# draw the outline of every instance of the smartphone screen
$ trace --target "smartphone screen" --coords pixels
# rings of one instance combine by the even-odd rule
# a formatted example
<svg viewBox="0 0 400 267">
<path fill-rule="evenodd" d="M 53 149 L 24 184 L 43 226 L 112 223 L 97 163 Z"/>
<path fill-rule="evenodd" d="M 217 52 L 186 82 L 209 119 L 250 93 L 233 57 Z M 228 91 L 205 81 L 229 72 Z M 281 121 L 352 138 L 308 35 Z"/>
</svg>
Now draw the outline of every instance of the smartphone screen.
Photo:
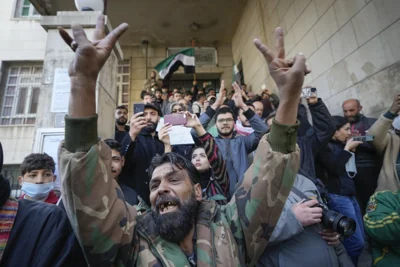
<svg viewBox="0 0 400 267">
<path fill-rule="evenodd" d="M 172 114 L 168 115 L 165 115 L 164 118 L 164 122 L 165 124 L 168 123 L 172 125 L 185 125 L 187 121 L 186 120 L 186 116 L 183 114 Z"/>
<path fill-rule="evenodd" d="M 136 114 L 140 112 L 144 112 L 144 104 L 138 103 L 139 104 L 134 104 L 134 109 L 133 107 L 134 113 L 135 114 Z"/>
</svg>

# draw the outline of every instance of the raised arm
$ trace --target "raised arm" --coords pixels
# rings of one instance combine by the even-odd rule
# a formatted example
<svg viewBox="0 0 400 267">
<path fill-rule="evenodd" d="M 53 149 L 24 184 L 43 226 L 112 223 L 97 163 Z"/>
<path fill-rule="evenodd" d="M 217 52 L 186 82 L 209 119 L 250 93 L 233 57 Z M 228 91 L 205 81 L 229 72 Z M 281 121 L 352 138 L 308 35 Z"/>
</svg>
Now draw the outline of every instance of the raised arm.
<svg viewBox="0 0 400 267">
<path fill-rule="evenodd" d="M 311 97 L 307 99 L 309 107 L 310 112 L 313 120 L 313 124 L 314 134 L 311 138 L 311 142 L 312 148 L 315 154 L 318 153 L 319 149 L 325 147 L 331 139 L 335 132 L 335 128 L 333 124 L 332 118 L 330 113 L 323 101 L 315 96 L 316 97 Z"/>
<path fill-rule="evenodd" d="M 247 263 L 251 266 L 255 265 L 258 259 L 263 252 L 279 219 L 299 168 L 300 156 L 296 143 L 298 124 L 296 120 L 297 116 L 297 108 L 304 77 L 310 71 L 306 68 L 304 55 L 298 54 L 293 61 L 285 59 L 283 29 L 276 28 L 276 42 L 277 54 L 273 54 L 260 40 L 256 39 L 255 44 L 267 61 L 270 73 L 281 93 L 281 101 L 269 135 L 264 135 L 257 148 L 253 165 L 248 169 L 242 182 L 238 186 L 234 196 L 226 207 L 227 217 L 231 219 L 231 228 L 240 233 L 235 236 L 238 243 L 243 244 L 246 255 Z"/>
<path fill-rule="evenodd" d="M 96 84 L 98 74 L 108 58 L 117 40 L 128 28 L 127 24 L 120 25 L 106 36 L 104 28 L 104 16 L 101 15 L 98 20 L 92 44 L 87 38 L 83 29 L 80 25 L 73 25 L 72 30 L 74 41 L 64 29 L 60 28 L 60 33 L 65 42 L 76 52 L 75 58 L 68 69 L 71 80 L 71 90 L 68 113 L 66 117 L 65 140 L 61 145 L 59 152 L 59 164 L 62 182 L 62 195 L 67 214 L 76 235 L 83 249 L 89 265 L 96 266 L 124 265 L 129 261 L 136 218 L 136 209 L 126 205 L 122 192 L 111 174 L 111 151 L 105 143 L 97 139 Z"/>
<path fill-rule="evenodd" d="M 385 114 L 381 115 L 375 123 L 371 127 L 368 131 L 368 135 L 373 135 L 374 139 L 372 143 L 378 153 L 382 153 L 386 148 L 389 139 L 388 136 L 388 132 L 392 124 L 392 121 L 399 115 L 397 115 L 400 111 L 400 92 L 394 96 L 394 100 L 391 107 Z"/>
<path fill-rule="evenodd" d="M 217 181 L 221 186 L 224 191 L 226 199 L 229 199 L 229 179 L 228 174 L 226 170 L 226 165 L 222 155 L 214 139 L 211 134 L 207 133 L 203 126 L 201 125 L 200 121 L 197 116 L 190 113 L 186 111 L 187 118 L 187 122 L 186 127 L 192 127 L 196 133 L 204 149 L 213 172 L 214 176 Z"/>
</svg>

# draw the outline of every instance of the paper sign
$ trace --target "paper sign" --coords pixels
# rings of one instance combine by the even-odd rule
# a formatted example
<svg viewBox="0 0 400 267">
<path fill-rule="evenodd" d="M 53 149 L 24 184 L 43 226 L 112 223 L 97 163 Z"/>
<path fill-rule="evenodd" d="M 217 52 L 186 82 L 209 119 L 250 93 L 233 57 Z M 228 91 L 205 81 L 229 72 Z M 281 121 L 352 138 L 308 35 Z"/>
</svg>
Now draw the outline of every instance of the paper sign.
<svg viewBox="0 0 400 267">
<path fill-rule="evenodd" d="M 194 144 L 194 141 L 190 132 L 192 128 L 188 128 L 183 126 L 172 126 L 171 130 L 169 134 L 170 137 L 170 141 L 171 145 L 177 145 L 190 144 Z"/>
<path fill-rule="evenodd" d="M 57 177 L 55 181 L 54 186 L 55 188 L 59 188 L 61 187 L 60 178 L 58 174 L 58 148 L 61 141 L 64 140 L 64 134 L 59 134 L 57 135 L 45 135 L 43 141 L 43 146 L 42 153 L 45 153 L 52 157 L 56 164 L 55 169 L 55 173 L 54 173 Z"/>
<path fill-rule="evenodd" d="M 56 68 L 54 77 L 53 86 L 52 98 L 51 107 L 51 112 L 58 113 L 66 113 L 68 112 L 68 108 L 70 93 L 70 78 L 68 74 L 68 69 Z"/>
</svg>

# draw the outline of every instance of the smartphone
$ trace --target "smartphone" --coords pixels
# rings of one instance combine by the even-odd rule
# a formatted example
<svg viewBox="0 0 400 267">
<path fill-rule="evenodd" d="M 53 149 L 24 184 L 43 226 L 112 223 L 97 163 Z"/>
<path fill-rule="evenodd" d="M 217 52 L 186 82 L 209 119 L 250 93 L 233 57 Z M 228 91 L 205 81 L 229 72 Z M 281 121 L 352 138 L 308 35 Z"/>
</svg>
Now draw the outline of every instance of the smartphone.
<svg viewBox="0 0 400 267">
<path fill-rule="evenodd" d="M 133 111 L 134 109 L 134 114 L 136 114 L 140 112 L 144 112 L 144 104 L 140 103 L 136 104 L 134 104 Z"/>
<path fill-rule="evenodd" d="M 355 141 L 368 142 L 372 142 L 374 140 L 374 136 L 368 135 L 366 136 L 354 136 L 352 139 Z"/>
<path fill-rule="evenodd" d="M 185 125 L 187 121 L 186 119 L 186 115 L 184 114 L 172 114 L 168 115 L 165 115 L 164 118 L 164 122 L 165 124 L 168 123 L 171 125 Z"/>
<path fill-rule="evenodd" d="M 303 88 L 302 91 L 301 97 L 303 98 L 316 97 L 317 97 L 317 89 L 315 88 Z"/>
</svg>

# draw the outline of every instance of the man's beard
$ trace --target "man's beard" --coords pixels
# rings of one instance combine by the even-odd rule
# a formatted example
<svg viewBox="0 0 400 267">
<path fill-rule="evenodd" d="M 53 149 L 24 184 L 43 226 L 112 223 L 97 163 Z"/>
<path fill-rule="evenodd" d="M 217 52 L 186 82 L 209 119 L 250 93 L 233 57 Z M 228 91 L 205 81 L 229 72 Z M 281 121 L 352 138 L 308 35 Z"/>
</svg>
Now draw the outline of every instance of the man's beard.
<svg viewBox="0 0 400 267">
<path fill-rule="evenodd" d="M 197 213 L 197 203 L 194 191 L 193 191 L 190 199 L 186 201 L 182 204 L 179 199 L 180 198 L 165 195 L 157 198 L 156 204 L 156 208 L 151 211 L 152 216 L 159 234 L 164 239 L 170 242 L 176 243 L 180 243 L 189 234 L 193 227 L 195 222 L 195 218 Z M 158 208 L 160 203 L 165 203 L 169 201 L 174 201 L 177 205 L 176 210 L 161 215 Z"/>
<path fill-rule="evenodd" d="M 347 121 L 351 123 L 352 123 L 356 122 L 360 119 L 361 115 L 360 113 L 357 114 L 353 116 L 350 116 L 346 117 Z"/>
<path fill-rule="evenodd" d="M 121 126 L 124 125 L 126 125 L 127 121 L 127 119 L 121 117 L 121 118 L 116 119 L 116 123 Z"/>
<path fill-rule="evenodd" d="M 149 133 L 153 133 L 157 128 L 158 123 L 153 123 L 155 122 L 148 121 L 148 123 L 151 123 L 151 126 L 147 126 L 144 128 L 142 129 L 146 132 Z"/>
<path fill-rule="evenodd" d="M 221 131 L 217 128 L 217 130 L 219 134 L 220 135 L 226 137 L 230 136 L 233 132 L 234 130 L 234 126 L 229 132 L 225 133 Z"/>
</svg>

